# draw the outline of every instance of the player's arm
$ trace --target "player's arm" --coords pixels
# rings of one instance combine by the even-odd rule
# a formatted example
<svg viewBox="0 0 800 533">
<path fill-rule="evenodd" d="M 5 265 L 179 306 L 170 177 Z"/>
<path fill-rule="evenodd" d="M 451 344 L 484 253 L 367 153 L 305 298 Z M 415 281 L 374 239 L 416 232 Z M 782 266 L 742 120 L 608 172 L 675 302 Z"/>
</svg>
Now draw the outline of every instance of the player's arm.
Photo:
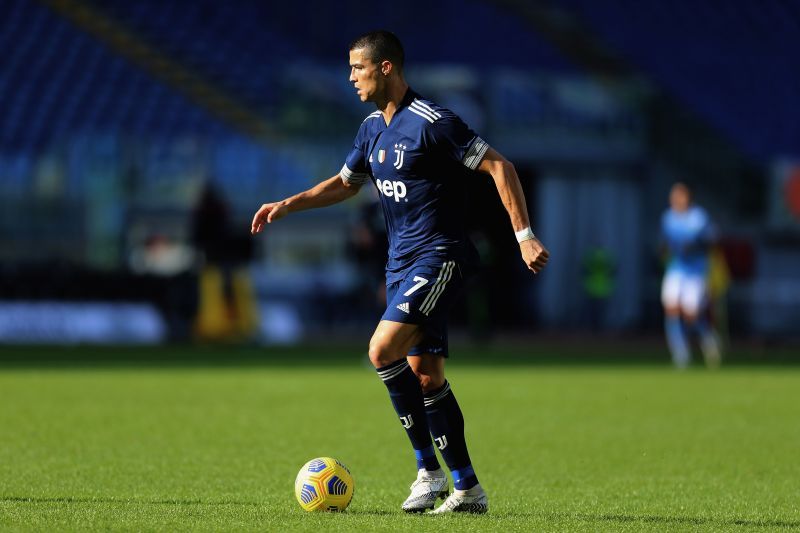
<svg viewBox="0 0 800 533">
<path fill-rule="evenodd" d="M 494 181 L 503 204 L 510 217 L 511 223 L 519 241 L 521 255 L 528 268 L 536 274 L 543 269 L 549 258 L 549 253 L 539 240 L 535 237 L 530 229 L 530 224 L 523 190 L 514 166 L 493 148 L 489 147 L 476 170 L 491 175 Z"/>
<path fill-rule="evenodd" d="M 339 173 L 312 188 L 278 202 L 263 204 L 256 213 L 253 219 L 251 230 L 252 235 L 258 233 L 263 229 L 264 224 L 268 224 L 281 218 L 292 212 L 329 206 L 343 201 L 357 194 L 362 185 L 344 180 Z"/>
<path fill-rule="evenodd" d="M 710 220 L 706 220 L 705 224 L 696 237 L 686 244 L 685 251 L 687 253 L 691 253 L 706 254 L 710 253 L 715 244 L 717 243 L 718 239 L 717 229 Z"/>
</svg>

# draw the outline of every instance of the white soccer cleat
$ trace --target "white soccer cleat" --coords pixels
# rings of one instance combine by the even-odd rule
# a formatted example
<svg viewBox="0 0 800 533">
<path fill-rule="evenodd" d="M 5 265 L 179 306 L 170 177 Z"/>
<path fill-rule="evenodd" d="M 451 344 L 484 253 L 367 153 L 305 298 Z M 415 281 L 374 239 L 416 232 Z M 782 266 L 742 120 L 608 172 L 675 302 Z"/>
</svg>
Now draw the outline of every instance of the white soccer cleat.
<svg viewBox="0 0 800 533">
<path fill-rule="evenodd" d="M 411 486 L 411 493 L 402 506 L 403 511 L 408 512 L 423 512 L 433 508 L 437 498 L 446 498 L 449 492 L 447 475 L 442 468 L 433 471 L 429 471 L 425 469 L 420 469 L 416 480 Z"/>
<path fill-rule="evenodd" d="M 456 490 L 447 498 L 443 504 L 428 514 L 466 513 L 481 514 L 488 512 L 488 496 L 479 484 L 467 490 Z"/>
</svg>

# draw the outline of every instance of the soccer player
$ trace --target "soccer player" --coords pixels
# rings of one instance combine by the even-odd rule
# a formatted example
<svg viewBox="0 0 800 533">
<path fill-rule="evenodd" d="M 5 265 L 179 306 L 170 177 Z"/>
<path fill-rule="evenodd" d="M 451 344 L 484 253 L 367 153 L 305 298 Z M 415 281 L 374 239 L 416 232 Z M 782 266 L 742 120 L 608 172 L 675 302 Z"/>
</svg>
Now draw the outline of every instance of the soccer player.
<svg viewBox="0 0 800 533">
<path fill-rule="evenodd" d="M 720 365 L 721 356 L 718 338 L 707 316 L 707 280 L 709 269 L 709 253 L 715 238 L 715 231 L 707 213 L 703 208 L 691 203 L 691 190 L 683 183 L 678 182 L 672 186 L 669 197 L 670 208 L 662 215 L 662 228 L 663 238 L 670 256 L 663 280 L 661 297 L 665 315 L 665 331 L 674 366 L 682 369 L 688 366 L 691 356 L 686 330 L 693 330 L 699 335 L 701 347 L 707 367 L 715 368 Z"/>
<path fill-rule="evenodd" d="M 476 264 L 477 252 L 464 232 L 465 182 L 475 170 L 492 176 L 515 231 L 522 259 L 530 270 L 537 274 L 548 262 L 548 252 L 531 231 L 523 191 L 513 165 L 464 124 L 458 116 L 419 95 L 407 86 L 403 73 L 404 51 L 398 38 L 387 30 L 364 34 L 350 44 L 350 80 L 362 102 L 373 102 L 378 108 L 363 120 L 341 172 L 312 188 L 284 200 L 262 205 L 252 221 L 252 234 L 292 212 L 331 205 L 352 197 L 370 179 L 378 189 L 390 242 L 386 269 L 387 307 L 369 343 L 369 357 L 388 390 L 393 405 L 410 440 L 417 461 L 418 475 L 402 508 L 408 512 L 423 512 L 434 507 L 437 498 L 448 495 L 448 477 L 438 462 L 433 445 L 438 448 L 453 477 L 455 490 L 433 513 L 467 512 L 485 513 L 489 502 L 472 466 L 464 435 L 464 418 L 443 369 L 448 350 L 446 316 L 460 288 Z"/>
</svg>

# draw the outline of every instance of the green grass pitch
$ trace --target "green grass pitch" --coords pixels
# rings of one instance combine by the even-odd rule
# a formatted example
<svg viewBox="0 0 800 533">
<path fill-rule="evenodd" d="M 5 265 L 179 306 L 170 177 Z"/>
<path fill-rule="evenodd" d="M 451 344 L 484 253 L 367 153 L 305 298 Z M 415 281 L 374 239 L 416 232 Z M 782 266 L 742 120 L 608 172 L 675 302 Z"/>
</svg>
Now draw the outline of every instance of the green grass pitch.
<svg viewBox="0 0 800 533">
<path fill-rule="evenodd" d="M 58 362 L 76 352 L 58 348 L 40 364 L 25 363 L 27 356 L 40 357 L 47 349 L 27 350 L 0 359 L 0 530 L 271 531 L 672 531 L 799 530 L 800 521 L 800 366 L 731 365 L 714 374 L 697 368 L 681 373 L 647 360 L 625 364 L 525 362 L 521 356 L 486 353 L 485 357 L 453 355 L 448 374 L 464 411 L 473 464 L 491 499 L 488 516 L 406 516 L 398 509 L 416 473 L 412 454 L 382 385 L 357 351 L 250 349 L 245 359 L 237 349 L 180 350 L 179 354 L 159 363 L 169 350 L 127 349 L 125 361 L 109 365 L 104 359 L 118 360 L 118 351 L 95 348 L 96 359 L 73 365 Z M 333 455 L 349 466 L 356 481 L 355 498 L 346 513 L 304 513 L 294 500 L 293 481 L 298 468 L 311 457 Z M 130 357 L 139 350 L 147 353 L 141 361 Z M 191 361 L 199 351 L 205 360 Z"/>
</svg>

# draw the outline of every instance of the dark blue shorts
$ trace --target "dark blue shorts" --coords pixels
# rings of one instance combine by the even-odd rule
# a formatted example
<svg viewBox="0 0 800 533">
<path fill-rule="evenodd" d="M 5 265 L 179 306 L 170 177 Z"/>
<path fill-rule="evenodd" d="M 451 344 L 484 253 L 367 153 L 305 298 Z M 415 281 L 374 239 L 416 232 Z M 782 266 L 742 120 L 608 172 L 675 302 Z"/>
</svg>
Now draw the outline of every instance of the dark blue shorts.
<svg viewBox="0 0 800 533">
<path fill-rule="evenodd" d="M 429 353 L 448 357 L 447 319 L 451 308 L 464 284 L 462 273 L 457 262 L 450 260 L 441 263 L 416 266 L 408 270 L 400 280 L 387 285 L 387 308 L 381 319 L 391 321 L 419 325 L 425 336 L 421 342 L 410 349 L 408 355 L 415 355 Z"/>
</svg>

